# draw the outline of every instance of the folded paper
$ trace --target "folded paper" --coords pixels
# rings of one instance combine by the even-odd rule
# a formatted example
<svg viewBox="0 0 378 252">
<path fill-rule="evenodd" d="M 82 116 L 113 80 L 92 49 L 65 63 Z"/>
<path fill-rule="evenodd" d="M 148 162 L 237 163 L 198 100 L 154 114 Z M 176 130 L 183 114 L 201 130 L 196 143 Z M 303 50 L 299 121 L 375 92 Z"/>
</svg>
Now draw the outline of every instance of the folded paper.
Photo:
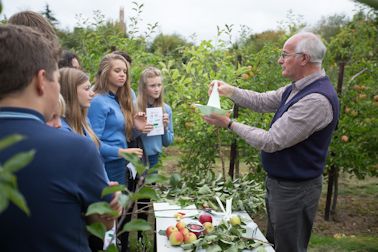
<svg viewBox="0 0 378 252">
<path fill-rule="evenodd" d="M 198 108 L 203 115 L 209 115 L 213 113 L 219 114 L 222 115 L 226 115 L 229 111 L 221 109 L 220 103 L 220 99 L 218 89 L 218 84 L 215 80 L 215 82 L 213 86 L 212 92 L 209 98 L 207 105 L 195 104 L 193 105 L 196 106 Z"/>
</svg>

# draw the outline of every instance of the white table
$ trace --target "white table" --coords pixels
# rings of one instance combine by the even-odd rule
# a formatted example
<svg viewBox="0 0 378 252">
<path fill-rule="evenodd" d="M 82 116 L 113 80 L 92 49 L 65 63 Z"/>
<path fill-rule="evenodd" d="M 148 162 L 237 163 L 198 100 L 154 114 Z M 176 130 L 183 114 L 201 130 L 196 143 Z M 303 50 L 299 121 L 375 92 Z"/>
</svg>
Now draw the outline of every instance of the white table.
<svg viewBox="0 0 378 252">
<path fill-rule="evenodd" d="M 176 205 L 171 205 L 168 203 L 153 203 L 154 212 L 155 216 L 156 224 L 156 252 L 175 252 L 184 251 L 179 247 L 175 246 L 171 246 L 166 236 L 158 233 L 161 230 L 165 230 L 168 226 L 173 225 L 175 226 L 177 222 L 174 216 L 177 212 L 181 212 L 185 213 L 185 218 L 182 220 L 187 223 L 192 221 L 191 216 L 195 216 L 199 214 L 199 210 L 196 209 L 195 204 L 185 208 L 181 208 L 180 206 Z M 255 238 L 266 242 L 268 241 L 266 239 L 258 227 L 255 234 Z M 249 215 L 245 212 L 233 212 L 239 215 L 245 220 L 253 222 Z M 265 250 L 268 252 L 274 252 L 274 249 L 269 245 L 264 245 Z M 219 223 L 221 218 L 217 218 L 216 215 L 213 219 L 213 223 L 216 225 Z M 255 249 L 250 252 L 256 251 Z M 204 249 L 199 251 L 205 251 Z"/>
</svg>

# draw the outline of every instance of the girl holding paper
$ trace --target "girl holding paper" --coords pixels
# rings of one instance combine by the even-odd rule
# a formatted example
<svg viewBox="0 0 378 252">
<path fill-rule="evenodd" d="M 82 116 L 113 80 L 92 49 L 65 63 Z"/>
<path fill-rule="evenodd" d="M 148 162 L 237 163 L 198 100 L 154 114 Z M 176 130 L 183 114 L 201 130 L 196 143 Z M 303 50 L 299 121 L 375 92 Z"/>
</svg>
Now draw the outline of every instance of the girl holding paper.
<svg viewBox="0 0 378 252">
<path fill-rule="evenodd" d="M 158 163 L 162 150 L 162 146 L 166 147 L 173 143 L 174 138 L 174 134 L 172 120 L 172 111 L 171 107 L 163 102 L 163 79 L 160 70 L 153 67 L 149 67 L 142 72 L 139 82 L 138 90 L 137 105 L 138 111 L 147 113 L 147 118 L 149 115 L 149 108 L 162 108 L 162 121 L 163 131 L 155 135 L 147 134 L 143 134 L 141 136 L 146 154 L 148 157 L 150 169 Z"/>
</svg>

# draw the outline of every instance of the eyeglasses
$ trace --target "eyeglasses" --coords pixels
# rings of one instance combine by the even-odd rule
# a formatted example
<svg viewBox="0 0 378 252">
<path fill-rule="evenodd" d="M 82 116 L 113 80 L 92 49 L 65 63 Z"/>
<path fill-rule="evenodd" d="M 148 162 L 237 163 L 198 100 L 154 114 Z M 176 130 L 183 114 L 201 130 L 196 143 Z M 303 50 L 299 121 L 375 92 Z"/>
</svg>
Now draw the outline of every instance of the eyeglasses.
<svg viewBox="0 0 378 252">
<path fill-rule="evenodd" d="M 305 54 L 301 52 L 297 53 L 289 53 L 283 52 L 280 54 L 280 58 L 284 59 L 290 56 L 297 55 L 298 55 Z"/>
</svg>

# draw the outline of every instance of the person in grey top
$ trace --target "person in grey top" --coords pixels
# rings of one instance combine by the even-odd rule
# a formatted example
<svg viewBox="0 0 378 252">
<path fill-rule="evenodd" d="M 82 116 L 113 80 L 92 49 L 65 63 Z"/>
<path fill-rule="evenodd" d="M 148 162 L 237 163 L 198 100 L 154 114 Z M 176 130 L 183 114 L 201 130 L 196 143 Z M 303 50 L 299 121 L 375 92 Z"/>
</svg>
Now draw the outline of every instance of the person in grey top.
<svg viewBox="0 0 378 252">
<path fill-rule="evenodd" d="M 261 93 L 237 88 L 222 81 L 212 81 L 209 90 L 210 95 L 214 84 L 218 85 L 219 95 L 231 98 L 238 105 L 263 113 L 275 111 L 275 115 L 268 130 L 250 126 L 235 121 L 226 116 L 215 114 L 203 117 L 207 123 L 220 127 L 227 128 L 235 133 L 256 149 L 261 150 L 262 164 L 267 173 L 266 186 L 266 202 L 268 218 L 267 239 L 275 245 L 276 251 L 306 251 L 321 192 L 322 182 L 322 174 L 325 164 L 326 157 L 332 134 L 338 122 L 339 106 L 337 95 L 321 64 L 326 51 L 324 44 L 314 33 L 304 32 L 294 35 L 285 42 L 278 62 L 282 67 L 282 75 L 293 82 L 274 91 Z"/>
</svg>

